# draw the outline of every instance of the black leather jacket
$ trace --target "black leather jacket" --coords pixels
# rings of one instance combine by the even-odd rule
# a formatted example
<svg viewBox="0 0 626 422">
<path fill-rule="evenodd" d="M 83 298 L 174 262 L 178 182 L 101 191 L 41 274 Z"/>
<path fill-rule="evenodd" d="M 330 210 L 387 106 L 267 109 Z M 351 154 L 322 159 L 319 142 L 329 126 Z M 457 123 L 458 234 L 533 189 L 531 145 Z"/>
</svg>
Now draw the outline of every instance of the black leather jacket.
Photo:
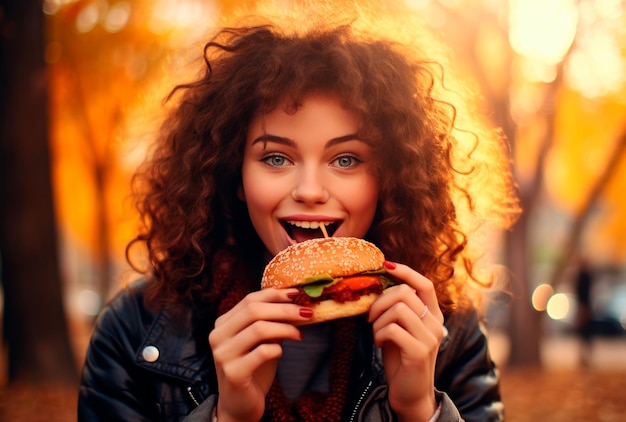
<svg viewBox="0 0 626 422">
<path fill-rule="evenodd" d="M 78 421 L 211 421 L 211 415 L 217 399 L 217 386 L 213 364 L 205 330 L 193 330 L 190 315 L 187 322 L 176 320 L 166 311 L 154 312 L 144 307 L 143 296 L 145 282 L 141 281 L 123 289 L 99 316 L 87 353 L 79 392 Z M 480 329 L 475 312 L 448 315 L 446 323 L 450 335 L 442 342 L 437 362 L 435 383 L 441 406 L 439 421 L 503 421 L 503 411 L 499 393 L 497 373 L 488 353 L 486 338 Z M 384 382 L 384 371 L 376 354 L 371 352 L 371 330 L 364 329 L 357 360 L 353 363 L 364 369 L 352 372 L 360 375 L 352 384 L 358 388 L 351 388 L 343 421 L 391 421 L 395 419 L 386 399 L 387 387 Z"/>
</svg>

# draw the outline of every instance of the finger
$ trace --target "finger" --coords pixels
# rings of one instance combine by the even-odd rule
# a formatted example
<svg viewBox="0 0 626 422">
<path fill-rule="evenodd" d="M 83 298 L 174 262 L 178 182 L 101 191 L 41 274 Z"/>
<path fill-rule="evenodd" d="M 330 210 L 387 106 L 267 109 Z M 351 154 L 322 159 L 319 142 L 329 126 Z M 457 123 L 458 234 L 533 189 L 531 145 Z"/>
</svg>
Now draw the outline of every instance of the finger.
<svg viewBox="0 0 626 422">
<path fill-rule="evenodd" d="M 254 352 L 260 345 L 267 344 L 279 344 L 282 340 L 287 339 L 298 341 L 301 339 L 301 333 L 293 324 L 263 321 L 257 321 L 244 329 L 238 335 L 231 337 L 224 341 L 220 342 L 216 342 L 214 338 L 210 337 L 209 339 L 213 352 L 215 362 L 219 365 L 224 365 L 228 363 Z"/>
<path fill-rule="evenodd" d="M 417 338 L 424 335 L 423 334 L 428 330 L 423 321 L 416 317 L 415 312 L 404 302 L 397 302 L 380 314 L 377 318 L 373 320 L 372 328 L 375 332 L 380 330 L 384 327 L 391 324 L 397 324 L 412 336 Z"/>
<path fill-rule="evenodd" d="M 309 320 L 311 316 L 311 311 L 308 314 L 302 311 L 307 308 L 295 304 L 285 303 L 268 303 L 251 301 L 239 310 L 230 311 L 232 314 L 228 320 L 222 320 L 209 335 L 209 342 L 212 344 L 218 344 L 231 338 L 237 335 L 248 327 L 259 321 L 276 322 L 288 322 L 292 325 L 297 322 L 301 322 Z"/>
<path fill-rule="evenodd" d="M 406 284 L 400 284 L 386 289 L 382 295 L 372 304 L 369 314 L 369 321 L 373 321 L 379 318 L 381 314 L 398 302 L 404 302 L 414 314 L 421 315 L 426 308 L 426 306 L 420 297 L 416 293 L 414 289 Z"/>
<path fill-rule="evenodd" d="M 373 323 L 373 328 L 374 332 L 382 331 L 384 327 L 395 324 L 407 332 L 412 337 L 427 345 L 430 348 L 438 347 L 443 333 L 440 323 L 429 313 L 422 319 L 404 302 L 397 302 L 383 313 Z"/>
<path fill-rule="evenodd" d="M 276 289 L 268 289 L 273 291 L 263 292 L 255 292 L 248 295 L 228 312 L 218 318 L 215 322 L 215 328 L 219 329 L 223 336 L 232 336 L 253 322 L 259 320 L 300 322 L 308 320 L 311 317 L 301 312 L 302 306 L 293 304 L 288 296 L 288 292 L 282 292 Z"/>
<path fill-rule="evenodd" d="M 274 303 L 288 303 L 293 301 L 289 296 L 290 293 L 297 292 L 297 289 L 278 289 L 272 288 L 270 289 L 264 289 L 250 293 L 242 300 L 235 305 L 231 310 L 217 318 L 215 324 L 216 327 L 224 323 L 234 316 L 244 308 L 255 302 Z"/>
<path fill-rule="evenodd" d="M 396 323 L 390 323 L 382 327 L 374 332 L 374 342 L 376 346 L 384 348 L 386 345 L 393 344 L 399 351 L 401 356 L 405 359 L 413 361 L 420 361 L 426 359 L 429 355 L 431 349 L 428 345 L 418 340 L 400 325 Z"/>
<path fill-rule="evenodd" d="M 265 363 L 272 360 L 279 359 L 282 355 L 282 348 L 280 344 L 274 343 L 265 343 L 259 345 L 248 353 L 236 359 L 230 360 L 221 364 L 216 360 L 216 364 L 222 374 L 227 378 L 230 383 L 236 384 L 240 384 L 249 380 L 252 375 L 256 371 Z"/>
<path fill-rule="evenodd" d="M 411 268 L 405 265 L 397 263 L 387 263 L 385 267 L 387 272 L 392 276 L 402 281 L 415 290 L 417 294 L 428 307 L 430 312 L 443 324 L 443 315 L 440 310 L 433 282 Z"/>
<path fill-rule="evenodd" d="M 399 324 L 409 332 L 412 336 L 428 341 L 436 341 L 439 345 L 444 335 L 444 328 L 438 317 L 436 317 L 417 295 L 413 289 L 407 285 L 397 285 L 387 289 L 387 293 L 379 297 L 373 304 L 369 311 L 368 320 L 373 323 L 374 330 L 378 329 L 383 326 L 394 322 Z"/>
</svg>

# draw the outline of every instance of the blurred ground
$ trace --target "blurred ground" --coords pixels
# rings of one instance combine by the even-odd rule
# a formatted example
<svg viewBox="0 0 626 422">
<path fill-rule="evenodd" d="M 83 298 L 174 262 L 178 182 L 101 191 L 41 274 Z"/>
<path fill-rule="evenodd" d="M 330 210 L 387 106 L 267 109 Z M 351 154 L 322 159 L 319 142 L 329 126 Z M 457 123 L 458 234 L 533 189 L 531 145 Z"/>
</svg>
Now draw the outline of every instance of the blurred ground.
<svg viewBox="0 0 626 422">
<path fill-rule="evenodd" d="M 520 370 L 504 372 L 502 380 L 502 390 L 508 422 L 553 421 L 551 422 L 580 421 L 609 422 L 623 421 L 626 416 L 626 372 L 622 369 L 617 371 L 584 369 L 565 369 L 561 370 Z"/>
<path fill-rule="evenodd" d="M 623 421 L 626 414 L 626 371 L 588 370 L 560 370 L 556 371 L 522 370 L 504 372 L 502 380 L 502 392 L 506 408 L 507 422 L 520 422 L 541 421 L 562 422 L 589 421 L 604 422 Z M 73 388 L 17 386 L 10 389 L 0 388 L 0 421 L 37 422 L 67 422 L 75 421 L 76 393 Z"/>
<path fill-rule="evenodd" d="M 508 422 L 546 421 L 557 422 L 595 421 L 600 422 L 622 421 L 626 416 L 626 339 L 599 339 L 595 341 L 590 368 L 583 368 L 578 365 L 578 344 L 575 338 L 564 337 L 545 340 L 542 350 L 544 369 L 517 369 L 507 368 L 505 363 L 501 363 L 502 371 L 502 392 Z M 16 385 L 9 388 L 3 382 L 0 386 L 0 421 L 37 422 L 75 421 L 76 391 L 75 386 L 42 386 Z M 506 341 L 502 336 L 492 335 L 492 347 L 495 361 L 503 359 L 506 352 Z M 80 343 L 87 337 L 78 337 Z M 80 359 L 83 354 L 79 348 Z"/>
</svg>

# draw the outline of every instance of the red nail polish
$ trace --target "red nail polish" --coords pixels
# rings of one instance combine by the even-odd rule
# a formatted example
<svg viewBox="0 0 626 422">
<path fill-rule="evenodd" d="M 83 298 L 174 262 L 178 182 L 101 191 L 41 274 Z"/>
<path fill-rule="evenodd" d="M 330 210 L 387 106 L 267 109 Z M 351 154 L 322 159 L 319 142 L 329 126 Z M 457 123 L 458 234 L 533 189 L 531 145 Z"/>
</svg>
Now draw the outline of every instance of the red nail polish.
<svg viewBox="0 0 626 422">
<path fill-rule="evenodd" d="M 299 333 L 300 340 L 302 340 L 304 338 L 304 334 L 301 330 Z"/>
<path fill-rule="evenodd" d="M 299 292 L 295 291 L 296 292 L 289 292 L 287 295 L 288 298 L 293 300 L 294 299 L 298 296 Z"/>
<path fill-rule="evenodd" d="M 396 268 L 396 264 L 393 262 L 385 260 L 383 264 L 386 269 L 388 269 L 392 270 Z"/>
<path fill-rule="evenodd" d="M 305 318 L 309 318 L 313 316 L 313 310 L 309 308 L 300 308 L 299 312 L 300 316 L 304 317 Z"/>
</svg>

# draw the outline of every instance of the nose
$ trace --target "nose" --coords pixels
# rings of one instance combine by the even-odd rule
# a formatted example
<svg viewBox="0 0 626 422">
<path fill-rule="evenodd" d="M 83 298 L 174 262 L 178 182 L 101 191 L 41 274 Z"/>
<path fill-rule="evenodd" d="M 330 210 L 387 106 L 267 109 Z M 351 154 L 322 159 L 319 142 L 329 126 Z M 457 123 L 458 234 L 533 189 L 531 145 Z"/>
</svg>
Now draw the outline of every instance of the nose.
<svg viewBox="0 0 626 422">
<path fill-rule="evenodd" d="M 299 173 L 297 182 L 292 192 L 292 198 L 296 201 L 311 204 L 327 202 L 330 196 L 327 186 L 321 171 L 315 168 L 303 168 Z"/>
</svg>

